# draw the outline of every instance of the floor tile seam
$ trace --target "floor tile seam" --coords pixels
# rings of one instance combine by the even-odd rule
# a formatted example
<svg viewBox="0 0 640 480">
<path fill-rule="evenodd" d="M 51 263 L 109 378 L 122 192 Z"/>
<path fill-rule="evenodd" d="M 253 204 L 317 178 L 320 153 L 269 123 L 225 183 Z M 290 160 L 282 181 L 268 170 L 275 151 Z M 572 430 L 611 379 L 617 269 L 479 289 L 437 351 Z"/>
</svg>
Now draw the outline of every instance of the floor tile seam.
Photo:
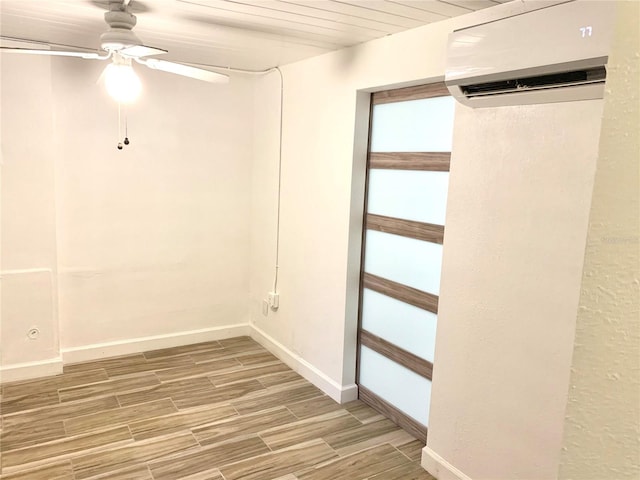
<svg viewBox="0 0 640 480">
<path fill-rule="evenodd" d="M 275 451 L 268 442 L 264 439 L 262 435 L 260 435 L 264 432 L 256 432 L 257 437 L 265 444 L 272 454 Z"/>
<path fill-rule="evenodd" d="M 137 376 L 142 377 L 151 377 L 152 374 L 158 382 L 158 384 L 152 385 L 147 385 L 143 387 L 135 387 L 121 391 L 117 391 L 119 393 L 143 390 L 161 384 L 154 372 L 144 372 L 143 373 L 133 374 L 116 378 L 111 378 L 101 381 L 88 384 L 84 384 L 72 387 L 58 389 L 58 394 L 59 396 L 74 390 L 79 390 L 83 388 L 99 385 L 115 384 L 118 380 L 135 379 Z M 108 395 L 117 394 L 115 390 L 107 393 Z M 60 403 L 66 403 L 65 401 Z"/>
<path fill-rule="evenodd" d="M 202 343 L 210 343 L 217 342 L 220 347 L 197 347 L 203 344 L 198 344 L 190 345 L 192 351 L 189 351 L 179 354 L 178 355 L 189 354 L 211 351 L 220 350 L 224 348 L 219 342 L 216 341 L 204 342 Z M 152 350 L 142 352 L 146 359 L 148 354 L 159 351 L 166 351 L 178 348 L 182 348 L 186 346 L 178 346 L 174 347 L 170 347 Z M 163 355 L 155 358 L 164 358 L 176 356 L 177 355 Z"/>
<path fill-rule="evenodd" d="M 306 448 L 306 446 L 311 446 L 312 444 L 327 443 L 319 439 L 313 439 L 294 445 L 275 450 L 271 450 L 267 444 L 263 441 L 269 450 L 268 452 L 261 453 L 244 459 L 234 460 L 228 463 L 219 465 L 218 468 L 222 473 L 223 469 L 234 465 L 240 463 L 245 462 L 249 460 L 257 460 L 271 455 L 280 453 L 284 452 L 288 450 L 293 450 L 297 448 Z M 257 436 L 256 434 L 252 434 L 252 436 Z"/>
<path fill-rule="evenodd" d="M 174 397 L 170 396 L 166 398 L 168 398 L 171 404 L 175 410 L 175 412 L 171 412 L 174 414 L 179 412 L 180 410 L 175 403 L 173 398 Z M 156 417 L 151 417 L 154 418 L 158 418 Z"/>
<path fill-rule="evenodd" d="M 192 374 L 188 374 L 175 378 L 167 379 L 163 380 L 159 377 L 158 377 L 161 384 L 165 384 L 173 382 L 192 379 L 205 377 L 209 378 L 211 376 L 216 376 L 211 374 L 215 372 L 207 371 L 209 372 L 201 372 Z M 220 372 L 225 373 L 232 373 L 233 371 L 228 372 L 222 371 Z"/>
<path fill-rule="evenodd" d="M 131 434 L 130 423 L 134 423 L 137 421 L 142 421 L 152 419 L 161 416 L 165 416 L 164 414 L 138 420 L 121 420 L 115 421 L 107 426 L 93 426 L 85 431 L 81 431 L 71 435 L 68 431 L 67 422 L 85 417 L 94 416 L 98 414 L 113 413 L 131 407 L 137 407 L 146 403 L 153 403 L 160 402 L 164 400 L 169 400 L 176 411 L 170 413 L 177 413 L 178 411 L 170 398 L 167 397 L 137 404 L 124 406 L 120 406 L 117 408 L 87 414 L 65 419 L 62 420 L 65 429 L 65 433 L 69 436 L 75 436 L 99 432 L 101 428 L 115 428 L 121 426 L 127 426 Z"/>
<path fill-rule="evenodd" d="M 8 416 L 10 415 L 14 416 L 20 415 L 24 413 L 29 413 L 35 410 L 42 409 L 40 408 L 54 407 L 61 404 L 59 401 L 56 403 L 50 403 L 44 404 L 34 408 L 31 408 L 23 410 L 17 410 L 9 409 L 11 413 L 4 414 Z M 3 410 L 7 411 L 7 406 Z M 29 423 L 27 422 L 18 422 L 21 423 Z"/>
<path fill-rule="evenodd" d="M 124 424 L 118 424 L 116 425 L 112 425 L 104 426 L 90 431 L 70 435 L 66 433 L 66 427 L 65 430 L 65 436 L 63 437 L 50 440 L 44 442 L 12 449 L 8 450 L 2 450 L 2 453 L 15 453 L 16 451 L 25 450 L 31 448 L 49 446 L 53 444 L 63 443 L 63 442 L 72 440 L 78 437 L 88 436 L 107 432 L 113 430 L 128 426 Z M 129 429 L 130 440 L 134 440 Z M 122 442 L 118 441 L 117 443 Z M 64 420 L 63 423 L 64 428 Z M 126 441 L 128 440 L 121 440 Z"/>
<path fill-rule="evenodd" d="M 119 397 L 120 394 L 117 394 L 116 396 L 118 400 L 119 408 L 125 408 L 137 406 L 141 405 L 145 403 L 149 403 L 149 401 L 145 401 L 143 400 L 130 403 L 124 405 L 123 406 Z M 174 401 L 173 396 L 169 395 L 165 397 L 161 397 L 151 401 L 158 401 L 162 400 L 169 399 L 173 402 Z M 140 393 L 138 392 L 128 392 L 124 394 L 122 395 L 125 395 L 129 393 Z M 144 393 L 144 390 L 140 391 Z"/>
<path fill-rule="evenodd" d="M 125 373 L 119 374 L 113 374 L 109 375 L 109 380 L 117 380 L 135 377 L 137 375 L 141 375 L 149 373 L 151 374 L 155 374 L 176 368 L 187 367 L 192 367 L 196 365 L 195 363 L 192 365 L 186 365 L 168 366 L 164 368 L 158 368 Z"/>
<path fill-rule="evenodd" d="M 335 449 L 323 438 L 320 438 L 321 442 L 333 452 L 335 456 L 329 459 L 322 461 L 293 472 L 291 472 L 297 479 L 299 474 L 306 473 L 312 471 L 321 466 L 331 465 L 334 462 L 340 460 L 345 457 L 341 457 Z"/>
<path fill-rule="evenodd" d="M 44 464 L 36 466 L 32 466 L 27 468 L 13 471 L 9 472 L 5 472 L 3 467 L 0 465 L 0 480 L 3 478 L 2 475 L 10 475 L 18 473 L 22 473 L 32 469 L 46 468 L 48 465 L 48 463 L 44 463 Z M 55 460 L 50 462 L 52 466 L 58 463 L 62 463 L 66 461 L 70 466 L 72 472 L 71 459 L 65 459 L 63 460 Z"/>
<path fill-rule="evenodd" d="M 53 457 L 26 463 L 14 466 L 4 467 L 5 470 L 9 470 L 5 474 L 12 474 L 27 470 L 44 466 L 48 463 L 52 463 L 63 460 L 69 460 L 73 462 L 73 459 L 80 456 L 97 453 L 108 450 L 125 446 L 134 442 L 133 438 L 121 440 L 104 445 L 67 453 Z"/>
<path fill-rule="evenodd" d="M 245 350 L 239 351 L 230 351 L 228 350 L 240 348 L 238 346 L 230 347 L 222 347 L 218 349 L 205 350 L 199 351 L 190 352 L 190 354 L 203 354 L 207 352 L 214 352 L 222 350 L 226 350 L 225 351 L 226 356 L 244 356 L 257 353 L 269 352 L 264 347 L 260 346 L 247 345 Z"/>
<path fill-rule="evenodd" d="M 72 474 L 74 480 L 92 480 L 96 479 L 103 480 L 109 480 L 109 475 L 111 475 L 115 472 L 116 473 L 121 473 L 123 471 L 136 468 L 139 465 L 144 465 L 149 473 L 150 478 L 153 479 L 154 478 L 152 473 L 147 463 L 143 461 L 138 464 L 134 463 L 128 465 L 122 466 L 110 471 L 100 473 L 86 477 L 79 477 L 75 474 L 77 473 L 73 468 L 72 464 Z"/>
<path fill-rule="evenodd" d="M 2 419 L 3 423 L 8 420 L 12 420 L 16 417 L 23 415 L 28 415 L 38 411 L 58 406 L 62 407 L 71 406 L 78 404 L 87 403 L 94 400 L 94 398 L 90 398 L 88 399 L 84 398 L 84 399 L 75 400 L 67 402 L 60 402 L 57 404 L 47 405 L 39 407 L 34 408 L 29 410 L 20 411 L 8 414 L 2 415 Z M 39 420 L 25 420 L 25 421 L 16 423 L 14 426 L 20 426 L 25 424 L 29 424 Z M 104 397 L 96 397 L 96 399 L 104 398 L 108 397 L 108 395 Z M 116 394 L 111 394 L 117 400 Z M 114 410 L 112 409 L 106 409 L 105 411 Z M 69 418 L 75 418 L 74 416 Z"/>
<path fill-rule="evenodd" d="M 374 475 L 379 475 L 383 474 L 401 466 L 406 465 L 404 464 L 399 464 L 401 465 L 397 465 L 381 470 L 376 472 Z M 414 462 L 409 459 L 408 462 L 408 463 L 413 464 Z"/>
<path fill-rule="evenodd" d="M 96 475 L 102 475 L 105 480 L 109 478 L 105 475 L 127 468 L 134 466 L 135 462 L 144 463 L 151 472 L 153 478 L 153 473 L 151 470 L 151 464 L 160 461 L 173 460 L 179 458 L 183 455 L 199 452 L 202 448 L 196 441 L 196 444 L 182 450 L 175 452 L 171 452 L 160 457 L 149 460 L 135 458 L 132 460 L 127 460 L 127 462 L 131 462 L 131 465 L 119 466 Z M 157 440 L 157 437 L 152 439 L 146 439 L 139 441 L 134 441 L 128 445 L 120 445 L 115 448 L 119 449 L 122 447 L 139 447 L 146 441 Z M 73 462 L 74 458 L 71 458 L 72 464 L 74 468 L 74 474 L 77 475 L 79 474 Z M 90 480 L 92 476 L 86 477 L 83 475 L 80 480 Z M 175 433 L 162 436 L 168 438 L 176 434 Z M 98 453 L 102 453 L 99 451 L 95 452 L 91 452 L 88 454 Z M 79 454 L 76 459 L 81 456 Z"/>
<path fill-rule="evenodd" d="M 217 385 L 213 384 L 217 388 L 229 386 L 245 382 L 249 380 L 254 379 L 260 381 L 259 378 L 254 377 L 252 378 L 246 378 L 232 381 L 227 383 Z M 288 390 L 297 386 L 303 386 L 303 382 L 290 388 L 284 388 L 276 390 L 273 388 L 277 386 L 267 386 L 260 382 L 264 386 L 264 390 L 270 393 L 274 393 L 283 391 Z M 258 393 L 257 391 L 252 393 Z M 278 387 L 281 385 L 277 385 Z"/>
<path fill-rule="evenodd" d="M 38 443 L 37 439 L 35 440 L 24 441 L 20 443 L 15 446 L 8 448 L 6 447 L 5 439 L 0 439 L 0 452 L 5 453 L 14 452 L 14 451 L 42 445 L 57 440 L 62 440 L 68 436 L 63 424 L 64 436 L 55 438 Z M 62 422 L 60 421 L 49 422 L 51 423 Z M 3 433 L 7 434 L 11 432 L 8 431 Z"/>
<path fill-rule="evenodd" d="M 182 376 L 167 380 L 162 380 L 158 377 L 160 384 L 157 386 L 165 386 L 166 388 L 173 387 L 172 383 L 173 384 L 183 381 L 192 380 L 200 378 L 208 377 L 210 372 L 193 376 Z M 190 387 L 185 387 L 183 390 L 187 388 L 192 388 Z"/>
<path fill-rule="evenodd" d="M 63 401 L 60 395 L 74 389 L 78 389 L 88 387 L 92 385 L 105 384 L 112 381 L 114 385 L 117 380 L 131 379 L 139 377 L 154 377 L 157 383 L 155 384 L 138 387 L 126 388 L 121 390 L 115 389 L 109 392 L 103 392 L 99 394 L 81 398 L 71 401 L 78 401 L 99 398 L 111 395 L 121 395 L 127 393 L 132 393 L 144 391 L 160 385 L 162 384 L 154 372 L 143 372 L 115 378 L 110 378 L 107 380 L 100 382 L 96 382 L 66 389 L 59 389 L 58 392 L 61 404 L 71 403 L 69 402 Z"/>
<path fill-rule="evenodd" d="M 220 419 L 209 424 L 205 425 L 201 425 L 191 428 L 195 435 L 199 433 L 194 431 L 201 428 L 205 428 L 219 424 L 231 423 L 236 419 L 244 420 L 248 417 L 256 417 L 261 413 L 265 414 L 274 412 L 280 409 L 286 409 L 286 407 L 280 405 L 273 407 L 268 408 L 261 411 L 248 413 L 249 414 L 241 414 L 236 408 L 229 404 L 233 408 L 236 413 L 236 416 L 229 417 Z M 276 428 L 274 427 L 266 427 L 265 430 L 270 428 Z M 212 444 L 207 444 L 208 446 Z M 264 430 L 261 430 L 262 433 Z"/>
<path fill-rule="evenodd" d="M 292 390 L 301 387 L 310 386 L 314 386 L 307 381 L 308 380 L 303 379 L 299 380 L 296 380 L 292 382 L 288 382 L 284 384 L 269 386 L 270 387 L 265 386 L 264 390 L 252 392 L 253 396 L 245 399 L 248 400 L 257 398 L 271 394 L 275 394 L 284 392 L 288 390 Z M 217 386 L 215 387 L 219 387 L 227 385 L 232 385 L 243 381 L 247 381 L 247 379 Z M 259 378 L 256 379 L 260 382 Z"/>
<path fill-rule="evenodd" d="M 388 419 L 389 418 L 381 414 L 379 414 L 363 420 L 360 421 L 365 425 L 366 425 L 380 421 L 384 419 Z"/>
<path fill-rule="evenodd" d="M 199 360 L 196 358 L 192 358 L 196 365 L 205 365 L 207 364 L 225 360 L 233 359 L 237 361 L 239 365 L 243 365 L 239 359 L 237 352 L 233 353 L 226 355 L 215 358 L 209 359 L 203 359 Z M 246 355 L 241 355 L 240 358 L 249 354 L 262 353 L 261 351 L 253 350 L 246 353 Z M 196 355 L 195 353 L 190 355 Z"/>
<path fill-rule="evenodd" d="M 328 447 L 332 449 L 336 453 L 336 457 L 327 460 L 323 462 L 317 463 L 308 470 L 317 470 L 323 468 L 328 467 L 337 462 L 342 461 L 350 457 L 367 451 L 372 449 L 377 448 L 385 444 L 376 445 L 353 452 L 347 455 L 339 455 L 337 451 L 329 444 L 325 441 Z M 397 466 L 395 466 L 380 472 L 376 472 L 376 476 L 379 473 L 383 473 Z M 297 474 L 303 472 L 302 470 L 293 473 L 297 478 Z M 358 479 L 361 480 L 368 480 L 366 479 Z"/>
<path fill-rule="evenodd" d="M 325 418 L 318 421 L 318 417 L 322 417 L 334 414 L 340 411 L 338 410 L 336 411 L 318 415 L 313 417 L 308 417 L 304 419 L 299 419 L 293 422 L 268 428 L 262 431 L 263 434 L 268 433 L 276 432 L 279 430 L 284 430 L 288 427 L 290 427 L 296 423 L 300 424 L 305 425 L 316 423 L 322 423 L 347 415 Z M 327 440 L 324 438 L 327 434 L 328 436 L 336 432 L 332 431 L 304 441 L 310 441 L 316 439 L 321 440 L 328 444 Z M 288 448 L 286 446 L 281 448 Z M 267 444 L 266 440 L 262 440 L 266 442 Z M 331 447 L 334 451 L 333 447 Z"/>
<path fill-rule="evenodd" d="M 129 379 L 133 379 L 147 377 L 155 376 L 159 380 L 156 374 L 158 372 L 172 368 L 178 368 L 176 367 L 168 367 L 165 369 L 145 370 L 113 375 L 108 375 L 108 381 L 120 381 Z M 85 385 L 89 386 L 90 384 Z"/>
<path fill-rule="evenodd" d="M 31 393 L 26 392 L 19 395 L 15 395 L 11 396 L 4 395 L 1 403 L 5 405 L 12 402 L 29 397 Z M 44 395 L 56 393 L 59 389 L 50 387 L 43 389 L 39 392 L 40 395 Z"/>
<path fill-rule="evenodd" d="M 301 420 L 303 419 L 299 417 L 288 407 L 290 406 L 284 406 L 285 410 L 286 410 L 295 418 L 299 420 Z"/>
<path fill-rule="evenodd" d="M 412 459 L 405 453 L 396 446 L 390 443 L 395 449 L 401 453 L 404 457 L 408 459 L 408 461 L 412 463 L 414 462 L 416 462 Z"/>
<path fill-rule="evenodd" d="M 343 409 L 345 410 L 354 418 L 363 426 L 365 425 L 365 423 L 349 410 L 345 408 Z"/>
<path fill-rule="evenodd" d="M 65 367 L 72 367 L 78 365 L 82 365 L 109 361 L 130 359 L 137 357 L 143 357 L 145 352 L 139 352 L 137 353 L 132 353 L 120 355 L 110 356 L 102 358 L 97 359 L 74 362 L 68 363 L 63 366 Z"/>
<path fill-rule="evenodd" d="M 226 368 L 214 373 L 208 374 L 213 377 L 218 376 L 229 374 L 237 372 L 245 372 L 255 370 L 262 368 L 275 366 L 280 364 L 285 365 L 284 363 L 279 360 L 268 362 L 258 364 L 244 365 L 240 363 L 231 367 Z M 266 374 L 264 375 L 260 375 L 252 378 L 259 378 L 263 376 L 273 375 L 271 374 Z M 274 372 L 273 374 L 284 373 L 282 372 Z M 207 363 L 201 363 L 197 365 L 202 365 Z"/>
<path fill-rule="evenodd" d="M 189 433 L 193 435 L 199 445 L 202 446 L 195 435 L 196 435 L 193 430 L 198 428 L 203 427 L 209 426 L 214 424 L 221 420 L 235 417 L 227 417 L 213 421 L 209 423 L 199 425 L 194 427 L 184 426 L 177 430 L 168 433 L 164 433 L 160 435 L 153 435 L 149 437 L 145 438 L 136 438 L 136 434 L 132 434 L 135 441 L 140 441 L 155 439 L 160 438 L 166 436 L 176 435 Z M 150 420 L 157 419 L 165 416 L 160 416 L 151 418 Z M 137 423 L 135 421 L 128 424 L 128 427 L 131 428 L 131 424 Z M 174 415 L 179 412 L 174 413 L 165 415 Z"/>
<path fill-rule="evenodd" d="M 217 443 L 203 446 L 199 444 L 194 435 L 192 435 L 197 444 L 194 446 L 179 452 L 175 452 L 158 458 L 146 461 L 149 468 L 153 473 L 154 464 L 162 464 L 169 460 L 178 460 L 188 456 L 203 453 L 201 452 L 209 450 L 238 441 L 238 439 L 243 440 L 258 436 L 254 434 L 249 434 L 238 437 L 234 437 Z M 230 464 L 244 460 L 235 460 L 230 463 L 211 467 L 221 470 L 221 468 Z M 265 452 L 265 453 L 248 458 L 255 458 L 261 455 L 267 454 L 272 452 Z"/>
<path fill-rule="evenodd" d="M 60 401 L 60 405 L 66 405 L 75 401 L 82 401 L 97 400 L 114 395 L 116 396 L 122 394 L 121 392 L 115 393 L 117 392 L 101 392 L 101 393 L 94 395 L 83 397 L 68 401 L 66 401 L 61 398 Z M 134 390 L 127 390 L 123 393 L 134 393 L 145 390 L 145 388 L 141 388 Z"/>
<path fill-rule="evenodd" d="M 6 396 L 5 390 L 10 390 L 17 387 L 25 388 L 34 387 L 38 387 L 40 383 L 44 383 L 48 382 L 53 383 L 57 383 L 64 378 L 65 375 L 74 376 L 81 376 L 91 372 L 99 371 L 102 370 L 108 378 L 108 376 L 104 368 L 94 368 L 84 371 L 68 373 L 63 373 L 56 375 L 51 375 L 37 379 L 25 380 L 1 384 L 1 388 L 3 393 L 2 396 Z M 43 390 L 57 390 L 58 388 L 53 385 Z M 6 401 L 6 398 L 2 399 Z"/>
</svg>

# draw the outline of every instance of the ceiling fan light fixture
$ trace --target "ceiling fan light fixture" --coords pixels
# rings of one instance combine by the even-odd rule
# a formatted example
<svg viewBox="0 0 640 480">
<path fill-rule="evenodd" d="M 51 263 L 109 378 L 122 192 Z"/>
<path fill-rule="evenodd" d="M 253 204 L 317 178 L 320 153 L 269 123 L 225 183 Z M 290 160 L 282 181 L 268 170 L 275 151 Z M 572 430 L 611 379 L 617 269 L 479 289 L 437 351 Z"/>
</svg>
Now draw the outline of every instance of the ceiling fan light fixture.
<svg viewBox="0 0 640 480">
<path fill-rule="evenodd" d="M 114 58 L 114 62 L 107 65 L 104 74 L 105 82 L 105 86 L 110 96 L 119 103 L 131 103 L 137 99 L 141 93 L 142 87 L 140 80 L 131 65 L 130 59 Z"/>
</svg>

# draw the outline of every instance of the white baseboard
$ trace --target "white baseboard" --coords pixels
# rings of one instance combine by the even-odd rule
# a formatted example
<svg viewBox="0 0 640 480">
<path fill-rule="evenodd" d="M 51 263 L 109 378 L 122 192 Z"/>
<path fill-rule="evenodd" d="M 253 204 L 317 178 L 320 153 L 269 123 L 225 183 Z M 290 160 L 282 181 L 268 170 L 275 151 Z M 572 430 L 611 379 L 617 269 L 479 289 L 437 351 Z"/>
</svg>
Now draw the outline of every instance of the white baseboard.
<svg viewBox="0 0 640 480">
<path fill-rule="evenodd" d="M 196 330 L 154 336 L 137 338 L 64 349 L 61 351 L 64 364 L 74 363 L 148 351 L 229 338 L 249 335 L 251 330 L 249 324 L 239 324 Z"/>
<path fill-rule="evenodd" d="M 330 378 L 314 366 L 273 338 L 255 325 L 251 325 L 251 337 L 280 359 L 291 368 L 319 388 L 338 403 L 344 403 L 358 399 L 358 394 L 357 385 L 353 384 L 349 385 L 341 385 Z"/>
<path fill-rule="evenodd" d="M 61 356 L 56 358 L 40 361 L 5 365 L 0 368 L 0 381 L 1 383 L 25 380 L 48 376 L 56 375 L 62 373 L 63 369 L 63 362 Z"/>
<path fill-rule="evenodd" d="M 422 451 L 421 466 L 438 480 L 471 480 L 471 478 L 459 470 L 444 459 L 427 446 L 425 446 Z"/>
</svg>

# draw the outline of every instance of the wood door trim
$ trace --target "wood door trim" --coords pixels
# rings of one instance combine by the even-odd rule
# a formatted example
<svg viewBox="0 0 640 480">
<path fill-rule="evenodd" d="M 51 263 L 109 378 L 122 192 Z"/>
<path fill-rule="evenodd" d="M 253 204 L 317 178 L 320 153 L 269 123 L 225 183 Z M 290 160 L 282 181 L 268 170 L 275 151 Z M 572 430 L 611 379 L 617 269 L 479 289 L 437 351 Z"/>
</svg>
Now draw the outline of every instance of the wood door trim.
<svg viewBox="0 0 640 480">
<path fill-rule="evenodd" d="M 369 152 L 369 168 L 380 169 L 421 170 L 419 171 L 439 171 L 448 172 L 450 169 L 450 164 L 451 152 Z"/>
<path fill-rule="evenodd" d="M 407 87 L 392 90 L 388 90 L 372 93 L 372 103 L 375 105 L 380 104 L 422 99 L 443 96 L 449 96 L 450 94 L 446 86 L 443 82 Z"/>
<path fill-rule="evenodd" d="M 363 329 L 360 330 L 360 340 L 361 344 L 388 358 L 427 379 L 432 380 L 433 367 L 432 363 L 405 350 L 386 340 Z"/>
<path fill-rule="evenodd" d="M 362 325 L 363 295 L 364 270 L 366 247 L 366 225 L 364 220 L 362 225 L 361 242 L 360 262 L 359 283 L 358 308 L 357 317 L 357 332 L 361 331 Z M 368 202 L 369 188 L 370 162 L 370 157 L 367 153 L 365 171 L 365 183 L 364 188 L 363 211 L 366 219 L 366 215 Z M 359 379 L 360 375 L 361 350 L 360 345 L 360 336 L 356 333 L 356 383 Z M 367 152 L 370 152 L 371 144 L 371 137 L 373 114 L 373 104 L 370 97 L 369 112 L 368 139 Z"/>
<path fill-rule="evenodd" d="M 428 428 L 386 401 L 364 386 L 359 385 L 359 399 L 366 403 L 377 411 L 385 416 L 419 440 L 426 443 Z"/>
<path fill-rule="evenodd" d="M 437 314 L 438 306 L 438 296 L 380 277 L 367 273 L 363 273 L 363 286 L 377 292 Z"/>
<path fill-rule="evenodd" d="M 402 236 L 439 244 L 443 244 L 444 230 L 444 226 L 384 216 L 372 214 L 367 214 L 365 226 L 368 229 Z"/>
</svg>

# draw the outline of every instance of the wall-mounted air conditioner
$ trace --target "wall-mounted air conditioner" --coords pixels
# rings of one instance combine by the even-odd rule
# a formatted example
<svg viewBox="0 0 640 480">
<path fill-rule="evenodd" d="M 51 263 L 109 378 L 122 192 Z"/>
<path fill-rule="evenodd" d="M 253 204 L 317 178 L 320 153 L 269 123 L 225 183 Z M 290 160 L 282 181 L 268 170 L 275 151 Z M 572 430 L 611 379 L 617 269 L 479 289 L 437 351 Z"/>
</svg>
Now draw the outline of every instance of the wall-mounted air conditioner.
<svg viewBox="0 0 640 480">
<path fill-rule="evenodd" d="M 615 7 L 615 2 L 593 0 L 585 1 L 578 0 L 528 12 L 507 18 L 454 31 L 449 38 L 445 82 L 452 95 L 463 104 L 473 107 L 486 107 L 559 102 L 603 98 L 607 62 Z"/>
</svg>

